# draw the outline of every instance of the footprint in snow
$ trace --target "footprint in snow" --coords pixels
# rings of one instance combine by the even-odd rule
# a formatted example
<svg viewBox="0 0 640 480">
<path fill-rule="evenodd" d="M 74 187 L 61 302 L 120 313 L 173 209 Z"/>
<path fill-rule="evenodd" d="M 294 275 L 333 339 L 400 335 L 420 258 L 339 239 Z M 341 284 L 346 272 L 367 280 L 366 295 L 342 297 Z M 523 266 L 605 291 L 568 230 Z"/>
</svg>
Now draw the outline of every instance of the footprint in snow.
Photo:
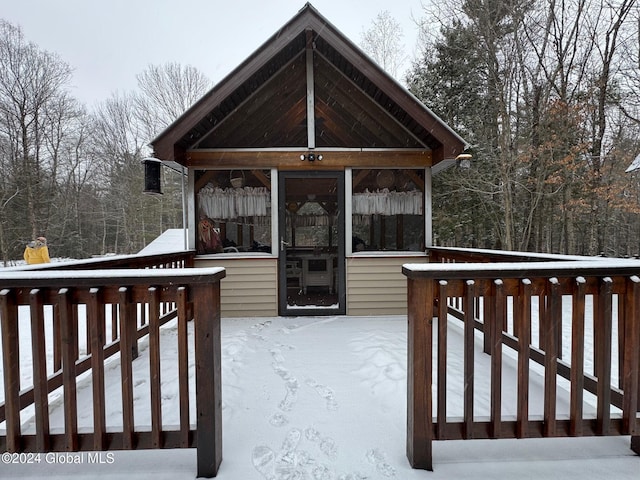
<svg viewBox="0 0 640 480">
<path fill-rule="evenodd" d="M 330 460 L 336 460 L 338 455 L 338 449 L 334 439 L 330 437 L 322 437 L 319 431 L 312 427 L 308 427 L 305 431 L 305 438 L 309 441 L 314 443 L 318 443 L 320 451 L 326 455 Z"/>
<path fill-rule="evenodd" d="M 283 363 L 285 360 L 280 349 L 276 348 L 274 348 L 269 351 L 275 363 Z"/>
<path fill-rule="evenodd" d="M 252 455 L 252 463 L 257 471 L 266 479 L 271 480 L 275 480 L 275 454 L 269 447 L 261 445 L 253 448 Z"/>
<path fill-rule="evenodd" d="M 343 474 L 338 477 L 337 476 L 337 480 L 365 480 L 369 478 L 367 475 L 359 473 L 360 472 L 355 472 L 353 473 Z"/>
<path fill-rule="evenodd" d="M 299 429 L 294 428 L 288 432 L 282 445 L 281 451 L 278 455 L 276 461 L 277 465 L 287 465 L 295 467 L 297 464 L 296 450 L 300 441 L 302 434 Z"/>
<path fill-rule="evenodd" d="M 297 399 L 297 394 L 299 387 L 299 381 L 289 373 L 288 370 L 283 367 L 279 364 L 275 364 L 273 367 L 276 374 L 282 378 L 285 382 L 285 387 L 286 391 L 285 398 L 279 403 L 279 408 L 284 411 L 291 411 Z"/>
<path fill-rule="evenodd" d="M 272 322 L 269 320 L 267 320 L 267 321 L 255 324 L 250 328 L 252 328 L 258 330 L 256 331 L 260 331 L 269 326 Z"/>
<path fill-rule="evenodd" d="M 287 417 L 279 413 L 276 413 L 270 417 L 269 422 L 272 426 L 277 427 L 281 427 L 286 425 L 290 422 L 289 421 Z"/>
<path fill-rule="evenodd" d="M 390 477 L 395 476 L 395 468 L 388 464 L 386 460 L 385 455 L 377 449 L 372 449 L 367 452 L 366 457 L 369 462 L 374 465 L 379 473 L 386 477 Z"/>
<path fill-rule="evenodd" d="M 280 450 L 275 451 L 264 445 L 254 447 L 252 453 L 252 461 L 255 469 L 267 480 L 363 480 L 367 478 L 358 472 L 354 472 L 337 477 L 330 463 L 325 464 L 317 458 L 304 447 L 321 452 L 331 461 L 337 460 L 338 449 L 334 440 L 330 437 L 324 437 L 319 431 L 312 427 L 308 427 L 303 431 L 297 428 L 293 428 L 288 431 L 282 443 Z"/>
<path fill-rule="evenodd" d="M 336 460 L 338 455 L 338 451 L 337 447 L 333 438 L 329 437 L 326 437 L 321 440 L 320 445 L 320 450 L 331 460 Z"/>
<path fill-rule="evenodd" d="M 306 379 L 305 383 L 310 387 L 314 389 L 318 394 L 321 397 L 326 401 L 326 406 L 327 410 L 334 411 L 338 410 L 338 404 L 335 398 L 334 391 L 330 388 L 322 384 L 318 384 L 315 380 L 311 379 Z"/>
<path fill-rule="evenodd" d="M 252 453 L 252 463 L 257 471 L 267 480 L 293 479 L 302 479 L 307 478 L 304 471 L 302 469 L 305 463 L 313 463 L 311 459 L 305 457 L 304 452 L 297 452 L 297 448 L 301 438 L 302 434 L 300 430 L 294 428 L 288 432 L 282 444 L 281 451 L 277 454 L 267 446 L 263 445 L 254 447 Z"/>
<path fill-rule="evenodd" d="M 312 470 L 312 475 L 314 480 L 333 480 L 334 476 L 332 471 L 325 465 L 315 465 Z"/>
<path fill-rule="evenodd" d="M 317 442 L 319 441 L 321 437 L 320 433 L 316 429 L 312 427 L 308 427 L 305 431 L 305 435 L 306 439 L 312 442 Z"/>
</svg>

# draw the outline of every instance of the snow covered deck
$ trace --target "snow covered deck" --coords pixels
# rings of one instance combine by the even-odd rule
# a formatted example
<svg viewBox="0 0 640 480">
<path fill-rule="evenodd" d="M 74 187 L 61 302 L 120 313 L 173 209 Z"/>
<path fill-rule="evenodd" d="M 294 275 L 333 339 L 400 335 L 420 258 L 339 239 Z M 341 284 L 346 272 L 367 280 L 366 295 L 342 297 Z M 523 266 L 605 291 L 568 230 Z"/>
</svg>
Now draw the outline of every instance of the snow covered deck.
<svg viewBox="0 0 640 480">
<path fill-rule="evenodd" d="M 629 448 L 629 437 L 604 437 L 552 439 L 450 441 L 434 443 L 435 472 L 412 470 L 405 455 L 407 327 L 406 317 L 334 317 L 260 318 L 222 319 L 223 460 L 217 479 L 324 479 L 347 480 L 380 479 L 467 479 L 557 478 L 583 480 L 605 478 L 636 479 L 640 460 Z M 56 454 L 38 464 L 1 464 L 2 478 L 80 479 L 89 477 L 118 478 L 194 479 L 196 471 L 195 449 L 171 450 L 116 451 L 102 454 L 103 463 L 90 463 L 87 452 L 76 457 Z M 175 381 L 176 323 L 161 327 L 162 357 L 163 419 L 174 423 L 177 397 Z M 140 357 L 134 361 L 135 397 L 143 405 L 149 394 L 146 379 L 149 351 L 145 340 L 140 345 Z M 451 391 L 449 397 L 451 412 L 462 412 L 462 397 L 456 393 L 461 384 L 462 366 L 449 371 Z M 476 385 L 477 415 L 488 414 L 490 401 L 488 384 L 480 382 Z M 106 383 L 117 398 L 120 369 L 116 358 L 106 366 Z M 482 341 L 476 340 L 477 376 L 488 375 L 490 357 L 482 353 Z M 459 320 L 450 320 L 449 338 L 452 348 L 462 347 L 463 333 Z M 109 402 L 106 424 L 116 427 L 123 420 L 117 402 Z M 79 400 L 92 397 L 89 379 L 78 385 Z M 514 383 L 504 385 L 505 406 L 515 401 Z M 532 413 L 542 411 L 540 396 L 531 396 Z M 62 408 L 60 402 L 51 412 L 52 422 L 59 424 Z M 568 391 L 559 395 L 563 411 L 568 411 Z M 543 378 L 532 376 L 532 383 L 540 387 Z M 80 463 L 64 463 L 67 458 L 77 458 Z M 193 381 L 193 360 L 190 360 L 190 377 Z M 142 418 L 149 412 L 135 411 Z"/>
<path fill-rule="evenodd" d="M 50 450 L 80 449 L 82 454 L 3 454 L 0 473 L 15 477 L 120 475 L 159 473 L 157 478 L 192 478 L 200 468 L 200 452 L 224 444 L 219 478 L 289 479 L 440 478 L 442 474 L 476 478 L 552 475 L 556 478 L 598 478 L 604 475 L 622 478 L 637 474 L 638 459 L 629 448 L 629 432 L 637 436 L 637 388 L 640 297 L 639 263 L 573 263 L 562 271 L 537 262 L 522 268 L 516 265 L 404 265 L 409 279 L 409 316 L 222 318 L 221 343 L 199 350 L 193 324 L 202 338 L 220 302 L 202 292 L 188 295 L 182 285 L 189 276 L 194 283 L 207 283 L 206 274 L 222 276 L 222 270 L 184 268 L 190 259 L 161 256 L 135 259 L 137 267 L 157 267 L 151 270 L 127 271 L 128 259 L 116 259 L 119 271 L 85 272 L 5 272 L 0 290 L 4 367 L 0 374 L 6 391 L 0 393 L 0 414 L 12 421 L 0 423 L 0 450 L 25 451 L 48 451 L 47 438 L 56 444 Z M 205 441 L 192 404 L 200 358 L 218 347 L 222 362 L 213 361 L 207 377 L 222 379 L 222 393 L 206 396 L 222 417 L 224 443 Z M 417 414 L 431 423 L 432 446 L 436 473 L 412 470 L 406 457 Z M 87 343 L 101 351 L 101 334 L 128 345 L 132 334 L 123 325 L 139 326 L 136 360 L 116 341 L 97 355 L 88 355 Z M 560 438 L 459 442 L 458 438 L 553 437 L 557 434 L 615 435 L 619 437 Z M 61 309 L 62 331 L 78 322 L 73 343 L 55 331 L 52 304 Z M 160 326 L 162 303 L 176 301 L 179 321 Z M 64 388 L 78 393 L 71 405 L 45 375 L 65 375 Z M 122 451 L 128 448 L 194 447 L 198 450 Z M 587 454 L 607 467 L 577 468 Z M 75 412 L 77 403 L 77 433 L 64 417 L 63 408 Z M 37 384 L 30 397 L 17 389 L 16 378 L 24 388 Z M 80 352 L 74 375 L 65 369 Z M 427 394 L 415 396 L 417 381 Z M 412 403 L 412 399 L 427 399 L 431 404 Z M 79 315 L 69 315 L 71 302 Z M 213 330 L 204 336 L 219 338 Z M 187 299 L 194 299 L 193 313 Z"/>
</svg>

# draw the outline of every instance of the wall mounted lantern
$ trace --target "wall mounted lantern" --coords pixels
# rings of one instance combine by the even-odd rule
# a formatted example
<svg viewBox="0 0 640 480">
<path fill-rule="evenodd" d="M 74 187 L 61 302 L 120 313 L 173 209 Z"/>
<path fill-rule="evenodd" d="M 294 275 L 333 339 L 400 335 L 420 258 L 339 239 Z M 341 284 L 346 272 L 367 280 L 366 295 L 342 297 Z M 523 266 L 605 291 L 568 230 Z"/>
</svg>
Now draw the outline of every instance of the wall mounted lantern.
<svg viewBox="0 0 640 480">
<path fill-rule="evenodd" d="M 161 171 L 162 161 L 152 157 L 147 157 L 142 160 L 144 167 L 145 177 L 143 193 L 154 195 L 162 195 L 161 186 Z"/>
<path fill-rule="evenodd" d="M 471 153 L 465 151 L 457 156 L 456 159 L 457 166 L 463 169 L 469 169 L 471 166 L 471 160 L 473 157 Z"/>
<path fill-rule="evenodd" d="M 189 245 L 188 235 L 187 203 L 185 185 L 185 178 L 187 178 L 187 172 L 185 167 L 174 162 L 163 162 L 162 160 L 152 157 L 145 157 L 141 162 L 144 166 L 144 188 L 143 193 L 153 195 L 163 195 L 161 188 L 161 171 L 163 166 L 167 167 L 181 175 L 182 219 L 182 224 L 184 235 L 184 249 L 187 250 Z"/>
</svg>

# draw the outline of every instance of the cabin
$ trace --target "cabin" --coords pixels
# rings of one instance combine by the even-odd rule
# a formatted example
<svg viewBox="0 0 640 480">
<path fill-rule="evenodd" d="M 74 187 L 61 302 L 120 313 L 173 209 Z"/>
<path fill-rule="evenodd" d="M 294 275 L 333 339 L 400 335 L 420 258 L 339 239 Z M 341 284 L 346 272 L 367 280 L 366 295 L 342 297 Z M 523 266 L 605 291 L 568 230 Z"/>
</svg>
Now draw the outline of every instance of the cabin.
<svg viewBox="0 0 640 480">
<path fill-rule="evenodd" d="M 145 161 L 145 190 L 159 194 L 162 165 L 184 172 L 188 225 L 186 251 L 113 257 L 19 267 L 0 272 L 0 321 L 4 399 L 0 400 L 0 450 L 15 459 L 27 452 L 61 452 L 196 448 L 197 477 L 215 477 L 222 462 L 222 318 L 238 316 L 406 314 L 407 323 L 407 383 L 406 454 L 411 467 L 433 470 L 433 441 L 627 435 L 633 451 L 640 455 L 640 261 L 625 259 L 574 257 L 536 253 L 436 247 L 431 245 L 431 177 L 465 157 L 465 142 L 308 5 L 209 93 L 152 142 L 155 157 Z M 165 421 L 167 385 L 178 394 L 179 421 Z M 162 366 L 173 341 L 177 357 L 177 376 L 171 381 Z M 105 375 L 119 357 L 119 387 L 108 390 Z M 464 382 L 459 392 L 450 388 L 450 373 L 461 369 Z M 62 405 L 65 425 L 53 427 L 49 412 Z M 162 325 L 175 321 L 172 342 L 161 341 Z M 134 383 L 134 365 L 149 371 L 148 382 Z M 107 411 L 121 405 L 122 421 L 109 424 Z M 488 398 L 475 385 L 489 387 L 488 412 L 476 409 Z M 90 378 L 91 396 L 76 394 Z M 451 327 L 461 332 L 462 342 L 452 342 Z M 463 412 L 447 410 L 456 396 Z M 543 407 L 538 413 L 529 407 L 535 397 Z M 150 413 L 149 419 L 133 413 L 142 409 Z M 32 366 L 23 377 L 21 361 Z M 502 392 L 516 392 L 516 403 Z M 20 347 L 26 336 L 31 348 Z"/>
<path fill-rule="evenodd" d="M 225 267 L 227 276 L 222 285 L 222 316 L 233 316 L 406 314 L 406 279 L 402 274 L 402 264 L 428 262 L 425 249 L 431 245 L 431 176 L 456 162 L 467 146 L 464 140 L 348 39 L 310 4 L 306 4 L 291 20 L 152 142 L 154 160 L 185 173 L 189 249 L 196 250 L 195 267 Z"/>
</svg>

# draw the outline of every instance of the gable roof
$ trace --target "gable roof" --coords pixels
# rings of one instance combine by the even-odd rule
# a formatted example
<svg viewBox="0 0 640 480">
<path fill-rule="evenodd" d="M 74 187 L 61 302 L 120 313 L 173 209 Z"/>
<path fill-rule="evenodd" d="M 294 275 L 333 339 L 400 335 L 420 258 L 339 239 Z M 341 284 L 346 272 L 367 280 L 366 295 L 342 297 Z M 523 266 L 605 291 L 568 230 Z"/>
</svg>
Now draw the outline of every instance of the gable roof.
<svg viewBox="0 0 640 480">
<path fill-rule="evenodd" d="M 433 162 L 454 158 L 464 150 L 466 143 L 449 127 L 341 33 L 308 2 L 290 21 L 155 139 L 152 143 L 155 156 L 163 160 L 185 163 L 185 153 L 197 149 L 231 149 L 306 148 L 308 140 L 307 121 L 308 71 L 306 67 L 309 49 L 313 52 L 313 80 L 315 147 L 419 149 L 432 151 Z"/>
</svg>

